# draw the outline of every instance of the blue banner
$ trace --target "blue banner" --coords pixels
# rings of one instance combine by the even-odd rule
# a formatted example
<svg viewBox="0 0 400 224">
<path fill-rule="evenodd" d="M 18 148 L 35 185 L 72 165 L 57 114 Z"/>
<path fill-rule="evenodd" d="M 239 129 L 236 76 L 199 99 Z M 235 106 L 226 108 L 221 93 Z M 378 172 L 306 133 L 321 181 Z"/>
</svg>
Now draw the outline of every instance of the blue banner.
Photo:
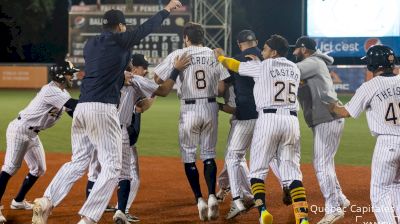
<svg viewBox="0 0 400 224">
<path fill-rule="evenodd" d="M 334 84 L 335 90 L 339 93 L 355 93 L 356 89 L 367 79 L 366 74 L 367 76 L 367 71 L 366 66 L 329 66 L 329 70 Z"/>
<path fill-rule="evenodd" d="M 363 57 L 370 46 L 378 44 L 382 44 L 390 46 L 394 51 L 398 58 L 400 54 L 400 36 L 395 37 L 354 37 L 338 38 L 316 37 L 312 37 L 317 43 L 317 47 L 323 52 L 329 52 L 329 55 L 333 57 Z"/>
</svg>

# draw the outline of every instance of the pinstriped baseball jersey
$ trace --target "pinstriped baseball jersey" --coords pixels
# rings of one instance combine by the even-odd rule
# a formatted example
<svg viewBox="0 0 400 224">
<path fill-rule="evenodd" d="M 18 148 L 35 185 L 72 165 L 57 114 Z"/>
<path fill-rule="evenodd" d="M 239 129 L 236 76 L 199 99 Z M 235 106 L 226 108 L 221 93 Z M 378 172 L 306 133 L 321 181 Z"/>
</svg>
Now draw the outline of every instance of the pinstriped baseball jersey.
<svg viewBox="0 0 400 224">
<path fill-rule="evenodd" d="M 132 115 L 134 111 L 134 106 L 139 99 L 143 98 L 147 98 L 151 97 L 154 92 L 156 91 L 159 85 L 153 81 L 143 77 L 135 75 L 131 81 L 133 86 L 124 86 L 121 90 L 121 96 L 119 110 L 119 116 L 121 124 L 123 124 L 127 126 L 131 124 L 132 119 Z"/>
<path fill-rule="evenodd" d="M 241 62 L 239 68 L 239 74 L 245 76 L 253 77 L 255 81 L 254 91 L 254 95 L 257 108 L 257 112 L 264 108 L 272 108 L 276 109 L 281 108 L 285 108 L 294 111 L 298 111 L 298 103 L 296 99 L 300 77 L 300 72 L 296 65 L 292 62 L 283 57 L 270 59 L 262 61 L 257 61 Z"/>
<path fill-rule="evenodd" d="M 382 135 L 391 135 L 400 136 L 400 76 L 391 76 L 387 77 L 383 76 L 378 76 L 361 85 L 352 98 L 345 106 L 345 107 L 351 116 L 356 118 L 360 115 L 362 111 L 366 110 L 367 121 L 372 134 L 373 136 Z"/>
<path fill-rule="evenodd" d="M 229 77 L 228 71 L 216 60 L 213 52 L 210 48 L 206 47 L 191 46 L 186 48 L 177 50 L 168 55 L 163 62 L 154 69 L 154 73 L 158 75 L 163 80 L 168 79 L 170 74 L 173 69 L 174 59 L 186 52 L 192 56 L 191 63 L 177 79 L 178 93 L 178 97 L 183 100 L 190 99 L 217 97 L 218 93 L 218 81 L 223 80 Z"/>
<path fill-rule="evenodd" d="M 42 130 L 53 126 L 60 117 L 62 113 L 63 106 L 71 97 L 66 89 L 63 90 L 58 87 L 56 83 L 51 82 L 48 84 L 43 86 L 39 92 L 26 108 L 20 111 L 19 115 L 24 122 L 26 126 L 30 127 L 34 127 L 39 130 Z"/>
</svg>

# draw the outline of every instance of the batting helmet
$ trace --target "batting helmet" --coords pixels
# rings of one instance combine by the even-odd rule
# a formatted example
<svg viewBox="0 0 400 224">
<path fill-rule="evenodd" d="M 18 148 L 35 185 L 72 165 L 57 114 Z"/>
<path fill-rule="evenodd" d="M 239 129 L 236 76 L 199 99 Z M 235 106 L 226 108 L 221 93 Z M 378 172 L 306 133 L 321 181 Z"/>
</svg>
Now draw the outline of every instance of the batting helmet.
<svg viewBox="0 0 400 224">
<path fill-rule="evenodd" d="M 396 60 L 396 57 L 393 50 L 389 47 L 384 45 L 374 45 L 369 48 L 365 56 L 360 59 L 364 61 L 367 63 L 367 69 L 370 71 L 375 71 L 379 68 L 394 68 Z"/>
<path fill-rule="evenodd" d="M 75 68 L 73 64 L 69 61 L 65 61 L 59 64 L 53 65 L 50 68 L 50 76 L 52 80 L 60 83 L 64 83 L 66 79 L 65 80 L 65 75 L 73 75 L 73 73 L 75 73 L 79 71 L 79 69 Z"/>
</svg>

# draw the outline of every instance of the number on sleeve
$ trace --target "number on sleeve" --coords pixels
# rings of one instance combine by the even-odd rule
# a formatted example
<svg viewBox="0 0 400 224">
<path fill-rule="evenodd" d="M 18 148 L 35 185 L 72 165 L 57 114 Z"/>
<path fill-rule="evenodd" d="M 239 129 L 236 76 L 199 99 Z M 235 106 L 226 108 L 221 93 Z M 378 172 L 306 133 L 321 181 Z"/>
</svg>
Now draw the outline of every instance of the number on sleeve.
<svg viewBox="0 0 400 224">
<path fill-rule="evenodd" d="M 196 87 L 199 89 L 204 89 L 206 88 L 205 71 L 203 70 L 199 70 L 195 72 L 196 82 Z"/>
</svg>

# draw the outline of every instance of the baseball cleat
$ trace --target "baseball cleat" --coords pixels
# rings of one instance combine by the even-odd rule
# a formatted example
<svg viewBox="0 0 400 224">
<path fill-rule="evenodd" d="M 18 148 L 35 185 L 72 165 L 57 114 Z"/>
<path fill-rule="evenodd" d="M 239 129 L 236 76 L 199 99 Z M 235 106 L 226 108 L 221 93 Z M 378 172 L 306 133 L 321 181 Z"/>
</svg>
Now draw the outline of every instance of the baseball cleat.
<svg viewBox="0 0 400 224">
<path fill-rule="evenodd" d="M 0 224 L 2 224 L 6 222 L 7 220 L 6 219 L 3 215 L 1 211 L 3 208 L 3 206 L 0 206 Z"/>
<path fill-rule="evenodd" d="M 225 199 L 228 194 L 229 194 L 230 190 L 230 188 L 222 188 L 216 193 L 216 197 L 219 203 L 222 203 Z"/>
<path fill-rule="evenodd" d="M 212 195 L 209 195 L 208 204 L 208 219 L 210 220 L 214 220 L 218 219 L 219 215 L 218 205 L 218 201 L 215 195 L 214 194 L 210 194 Z"/>
<path fill-rule="evenodd" d="M 207 221 L 207 214 L 208 208 L 207 204 L 204 200 L 203 198 L 198 198 L 198 202 L 197 205 L 199 213 L 199 217 L 201 221 Z"/>
<path fill-rule="evenodd" d="M 114 215 L 113 218 L 114 223 L 117 224 L 130 224 L 126 216 L 122 211 L 118 210 L 117 210 Z"/>
<path fill-rule="evenodd" d="M 10 208 L 16 210 L 32 210 L 33 208 L 33 204 L 25 200 L 21 201 L 23 202 L 18 202 L 13 199 L 11 203 Z"/>
<path fill-rule="evenodd" d="M 138 222 L 141 220 L 136 216 L 132 215 L 128 213 L 124 214 L 126 215 L 128 222 Z"/>
<path fill-rule="evenodd" d="M 259 221 L 260 223 L 261 224 L 272 224 L 273 220 L 273 216 L 266 210 L 262 210 Z"/>
<path fill-rule="evenodd" d="M 44 197 L 40 198 L 35 199 L 34 203 L 33 210 L 32 224 L 46 224 L 47 222 L 48 216 L 50 215 L 52 207 L 52 204 L 50 200 Z"/>
<path fill-rule="evenodd" d="M 326 214 L 317 224 L 330 224 L 334 223 L 339 220 L 343 218 L 344 218 L 344 212 L 342 211 L 337 211 L 335 212 L 330 214 Z"/>
<path fill-rule="evenodd" d="M 245 212 L 247 210 L 243 203 L 244 202 L 240 199 L 239 199 L 232 201 L 230 210 L 229 211 L 226 217 L 227 220 L 231 219 L 237 216 L 243 212 Z"/>
</svg>

